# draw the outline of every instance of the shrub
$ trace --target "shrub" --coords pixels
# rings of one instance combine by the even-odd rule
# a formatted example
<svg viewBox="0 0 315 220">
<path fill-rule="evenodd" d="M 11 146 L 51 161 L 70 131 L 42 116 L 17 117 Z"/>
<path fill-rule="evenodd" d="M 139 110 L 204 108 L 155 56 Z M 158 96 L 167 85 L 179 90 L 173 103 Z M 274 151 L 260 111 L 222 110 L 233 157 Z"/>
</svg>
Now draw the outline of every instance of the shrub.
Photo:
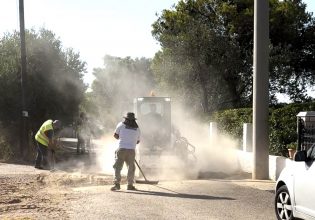
<svg viewBox="0 0 315 220">
<path fill-rule="evenodd" d="M 242 139 L 243 127 L 243 123 L 251 123 L 252 121 L 252 109 L 250 108 L 243 108 L 239 109 L 233 109 L 216 112 L 212 115 L 211 119 L 212 121 L 216 121 L 218 124 L 218 128 L 220 131 L 228 134 L 234 138 L 240 140 Z"/>
<path fill-rule="evenodd" d="M 297 148 L 297 142 L 293 142 L 291 143 L 286 145 L 287 149 L 291 149 L 296 150 Z"/>
<path fill-rule="evenodd" d="M 301 104 L 297 103 L 292 103 L 294 104 L 289 104 L 281 108 L 276 109 L 272 111 L 272 115 L 269 119 L 270 125 L 270 129 L 269 133 L 270 139 L 270 152 L 271 154 L 287 156 L 287 149 L 286 145 L 296 141 L 297 139 L 297 114 L 302 111 L 310 111 L 315 108 L 315 103 L 305 103 Z"/>
<path fill-rule="evenodd" d="M 10 146 L 10 145 L 3 135 L 0 135 L 0 159 L 6 161 L 12 158 L 13 154 L 13 151 L 11 147 Z"/>
<path fill-rule="evenodd" d="M 279 108 L 270 108 L 269 119 L 269 138 L 270 142 L 269 149 L 270 154 L 286 156 L 288 155 L 287 150 L 287 145 L 297 140 L 297 135 L 296 131 L 297 125 L 297 114 L 302 111 L 311 111 L 315 109 L 315 102 L 299 104 L 299 103 L 288 104 L 284 106 L 279 106 Z M 252 108 L 244 108 L 242 109 L 234 109 L 216 112 L 212 115 L 211 120 L 217 122 L 219 129 L 223 132 L 227 133 L 233 137 L 239 140 L 239 143 L 241 143 L 243 130 L 243 123 L 252 123 Z"/>
</svg>

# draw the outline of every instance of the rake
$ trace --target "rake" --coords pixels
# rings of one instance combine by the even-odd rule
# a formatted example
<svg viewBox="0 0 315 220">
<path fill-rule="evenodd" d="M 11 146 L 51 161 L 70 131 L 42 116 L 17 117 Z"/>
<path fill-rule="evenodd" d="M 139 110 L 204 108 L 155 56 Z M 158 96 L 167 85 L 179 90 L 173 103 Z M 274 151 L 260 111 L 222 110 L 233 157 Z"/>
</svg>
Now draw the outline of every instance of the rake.
<svg viewBox="0 0 315 220">
<path fill-rule="evenodd" d="M 158 184 L 159 181 L 151 181 L 147 179 L 141 168 L 136 160 L 135 161 L 135 162 L 140 171 L 144 178 L 144 180 L 136 180 L 136 183 L 143 184 L 149 184 L 154 185 Z"/>
</svg>

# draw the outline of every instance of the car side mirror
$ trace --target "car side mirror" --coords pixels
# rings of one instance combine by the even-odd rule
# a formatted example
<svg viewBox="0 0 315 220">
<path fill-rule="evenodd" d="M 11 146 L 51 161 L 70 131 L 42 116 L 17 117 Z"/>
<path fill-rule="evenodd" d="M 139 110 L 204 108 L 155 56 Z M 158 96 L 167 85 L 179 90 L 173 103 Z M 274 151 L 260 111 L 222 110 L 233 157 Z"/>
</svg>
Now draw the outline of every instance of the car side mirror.
<svg viewBox="0 0 315 220">
<path fill-rule="evenodd" d="M 294 156 L 294 161 L 302 161 L 306 162 L 307 160 L 307 154 L 305 150 L 301 150 L 303 151 L 297 151 Z"/>
</svg>

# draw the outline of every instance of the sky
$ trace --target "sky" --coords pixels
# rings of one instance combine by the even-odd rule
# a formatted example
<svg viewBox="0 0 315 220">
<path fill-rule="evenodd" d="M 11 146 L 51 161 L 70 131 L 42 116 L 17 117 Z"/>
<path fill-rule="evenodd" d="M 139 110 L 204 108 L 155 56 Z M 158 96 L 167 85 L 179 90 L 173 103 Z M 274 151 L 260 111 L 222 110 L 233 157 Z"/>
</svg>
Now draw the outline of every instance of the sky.
<svg viewBox="0 0 315 220">
<path fill-rule="evenodd" d="M 43 27 L 52 31 L 59 37 L 65 48 L 72 47 L 74 51 L 79 52 L 82 60 L 87 62 L 87 73 L 84 78 L 85 82 L 90 84 L 93 79 L 92 72 L 93 68 L 99 67 L 103 67 L 103 56 L 108 55 L 122 57 L 130 56 L 134 58 L 139 57 L 143 57 L 152 58 L 156 52 L 160 49 L 158 42 L 154 40 L 151 34 L 152 27 L 151 26 L 157 19 L 156 13 L 161 14 L 163 9 L 170 9 L 178 0 L 77 0 L 24 0 L 25 20 L 25 25 L 26 29 L 33 29 L 37 30 Z M 13 30 L 19 30 L 19 0 L 0 0 L 1 5 L 0 10 L 0 37 L 7 32 L 13 32 Z M 307 11 L 315 13 L 315 0 L 303 0 L 307 5 Z"/>
<path fill-rule="evenodd" d="M 74 0 L 24 0 L 25 28 L 38 30 L 43 27 L 52 31 L 59 37 L 64 47 L 67 48 L 72 47 L 74 51 L 79 52 L 82 60 L 87 62 L 87 68 L 88 72 L 84 78 L 86 83 L 90 83 L 93 79 L 92 72 L 93 68 L 103 66 L 103 56 L 110 55 L 120 57 L 130 56 L 134 58 L 139 57 L 143 57 L 152 58 L 156 52 L 160 49 L 158 42 L 154 40 L 151 34 L 151 26 L 157 19 L 156 13 L 160 14 L 163 9 L 169 9 L 179 0 Z M 19 30 L 19 0 L 0 0 L 1 5 L 0 10 L 0 38 L 6 32 L 13 32 L 13 30 Z"/>
</svg>

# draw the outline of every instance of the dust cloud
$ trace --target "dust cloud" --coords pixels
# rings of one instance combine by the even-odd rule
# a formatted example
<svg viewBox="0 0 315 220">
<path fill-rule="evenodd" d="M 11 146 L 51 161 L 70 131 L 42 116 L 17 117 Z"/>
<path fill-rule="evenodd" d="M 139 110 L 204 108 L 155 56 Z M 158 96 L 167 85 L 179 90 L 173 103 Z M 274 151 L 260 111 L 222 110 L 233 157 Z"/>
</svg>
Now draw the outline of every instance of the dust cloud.
<svg viewBox="0 0 315 220">
<path fill-rule="evenodd" d="M 174 170 L 164 167 L 160 176 L 163 179 L 193 179 L 213 174 L 214 178 L 216 173 L 223 173 L 226 175 L 231 175 L 238 172 L 239 168 L 237 154 L 238 142 L 227 135 L 218 133 L 217 135 L 210 138 L 209 123 L 200 122 L 195 116 L 184 107 L 181 105 L 172 106 L 172 122 L 174 127 L 180 132 L 181 137 L 188 141 L 187 149 L 188 149 L 188 163 L 183 163 L 183 161 L 177 159 L 171 160 L 165 159 L 162 163 L 168 164 L 168 167 L 178 167 L 182 170 L 174 169 Z M 194 151 L 193 155 L 189 153 L 190 151 Z"/>
<path fill-rule="evenodd" d="M 209 123 L 201 122 L 193 116 L 191 112 L 187 111 L 187 108 L 182 107 L 181 104 L 173 107 L 172 115 L 174 120 L 174 124 L 178 127 L 181 133 L 181 136 L 186 137 L 188 141 L 196 147 L 197 167 L 199 172 L 217 172 L 232 173 L 238 170 L 238 164 L 236 154 L 236 149 L 238 149 L 238 141 L 225 134 L 219 132 L 215 135 L 210 138 L 210 127 Z"/>
<path fill-rule="evenodd" d="M 146 170 L 145 174 L 148 179 L 172 180 L 189 179 L 195 179 L 207 173 L 223 173 L 227 175 L 230 175 L 237 172 L 239 168 L 236 150 L 238 148 L 237 141 L 224 134 L 218 134 L 210 139 L 209 128 L 209 123 L 203 123 L 194 118 L 187 110 L 179 105 L 177 105 L 172 107 L 172 126 L 177 129 L 180 133 L 181 138 L 188 141 L 187 148 L 183 149 L 185 152 L 169 154 L 166 152 L 157 159 L 152 159 L 151 164 L 155 162 L 155 168 L 156 166 L 160 169 L 158 173 Z M 100 139 L 94 141 L 98 167 L 98 172 L 111 175 L 114 173 L 113 167 L 115 156 L 115 151 L 118 147 L 118 142 L 114 139 L 113 135 L 115 127 L 111 133 L 105 135 Z M 174 149 L 176 139 L 174 134 L 173 136 L 171 149 Z M 126 175 L 127 171 L 125 165 L 122 172 L 122 175 Z M 181 155 L 184 155 L 187 154 L 187 160 L 182 160 Z M 138 150 L 137 161 L 141 160 Z M 137 147 L 137 149 L 141 148 L 141 143 Z M 137 170 L 137 176 L 139 176 L 139 171 Z M 147 162 L 142 160 L 142 164 Z"/>
<path fill-rule="evenodd" d="M 238 163 L 236 149 L 238 148 L 237 141 L 224 134 L 220 134 L 210 139 L 209 128 L 209 122 L 201 122 L 187 108 L 179 104 L 177 100 L 172 100 L 172 124 L 173 130 L 171 146 L 165 146 L 170 150 L 162 153 L 159 158 L 151 159 L 150 163 L 155 165 L 159 169 L 159 173 L 144 170 L 147 177 L 152 178 L 158 177 L 160 179 L 170 180 L 179 179 L 194 179 L 200 177 L 200 173 L 219 173 L 232 174 L 238 171 Z M 93 141 L 95 160 L 96 162 L 91 171 L 105 174 L 113 175 L 114 171 L 113 166 L 115 158 L 115 152 L 118 147 L 118 142 L 113 136 L 115 128 L 118 122 L 122 121 L 122 116 L 129 111 L 133 111 L 133 100 L 138 97 L 144 97 L 149 96 L 151 90 L 154 89 L 145 77 L 134 73 L 124 67 L 120 71 L 116 65 L 114 71 L 103 69 L 98 70 L 102 80 L 97 83 L 106 89 L 108 97 L 114 97 L 111 99 L 106 98 L 95 100 L 94 106 L 98 107 L 99 118 L 95 120 L 101 120 L 106 126 L 104 133 L 101 137 Z M 139 148 L 142 148 L 141 143 L 137 147 L 137 160 L 140 160 L 142 165 L 146 165 L 146 161 L 139 156 Z M 174 149 L 179 140 L 183 140 L 184 148 L 178 149 Z M 168 96 L 168 93 L 161 91 L 156 91 L 156 96 Z M 126 166 L 125 165 L 122 172 L 123 176 L 127 173 Z M 140 130 L 147 129 L 140 126 Z M 116 75 L 119 70 L 121 75 Z M 136 175 L 139 175 L 138 168 Z"/>
</svg>

